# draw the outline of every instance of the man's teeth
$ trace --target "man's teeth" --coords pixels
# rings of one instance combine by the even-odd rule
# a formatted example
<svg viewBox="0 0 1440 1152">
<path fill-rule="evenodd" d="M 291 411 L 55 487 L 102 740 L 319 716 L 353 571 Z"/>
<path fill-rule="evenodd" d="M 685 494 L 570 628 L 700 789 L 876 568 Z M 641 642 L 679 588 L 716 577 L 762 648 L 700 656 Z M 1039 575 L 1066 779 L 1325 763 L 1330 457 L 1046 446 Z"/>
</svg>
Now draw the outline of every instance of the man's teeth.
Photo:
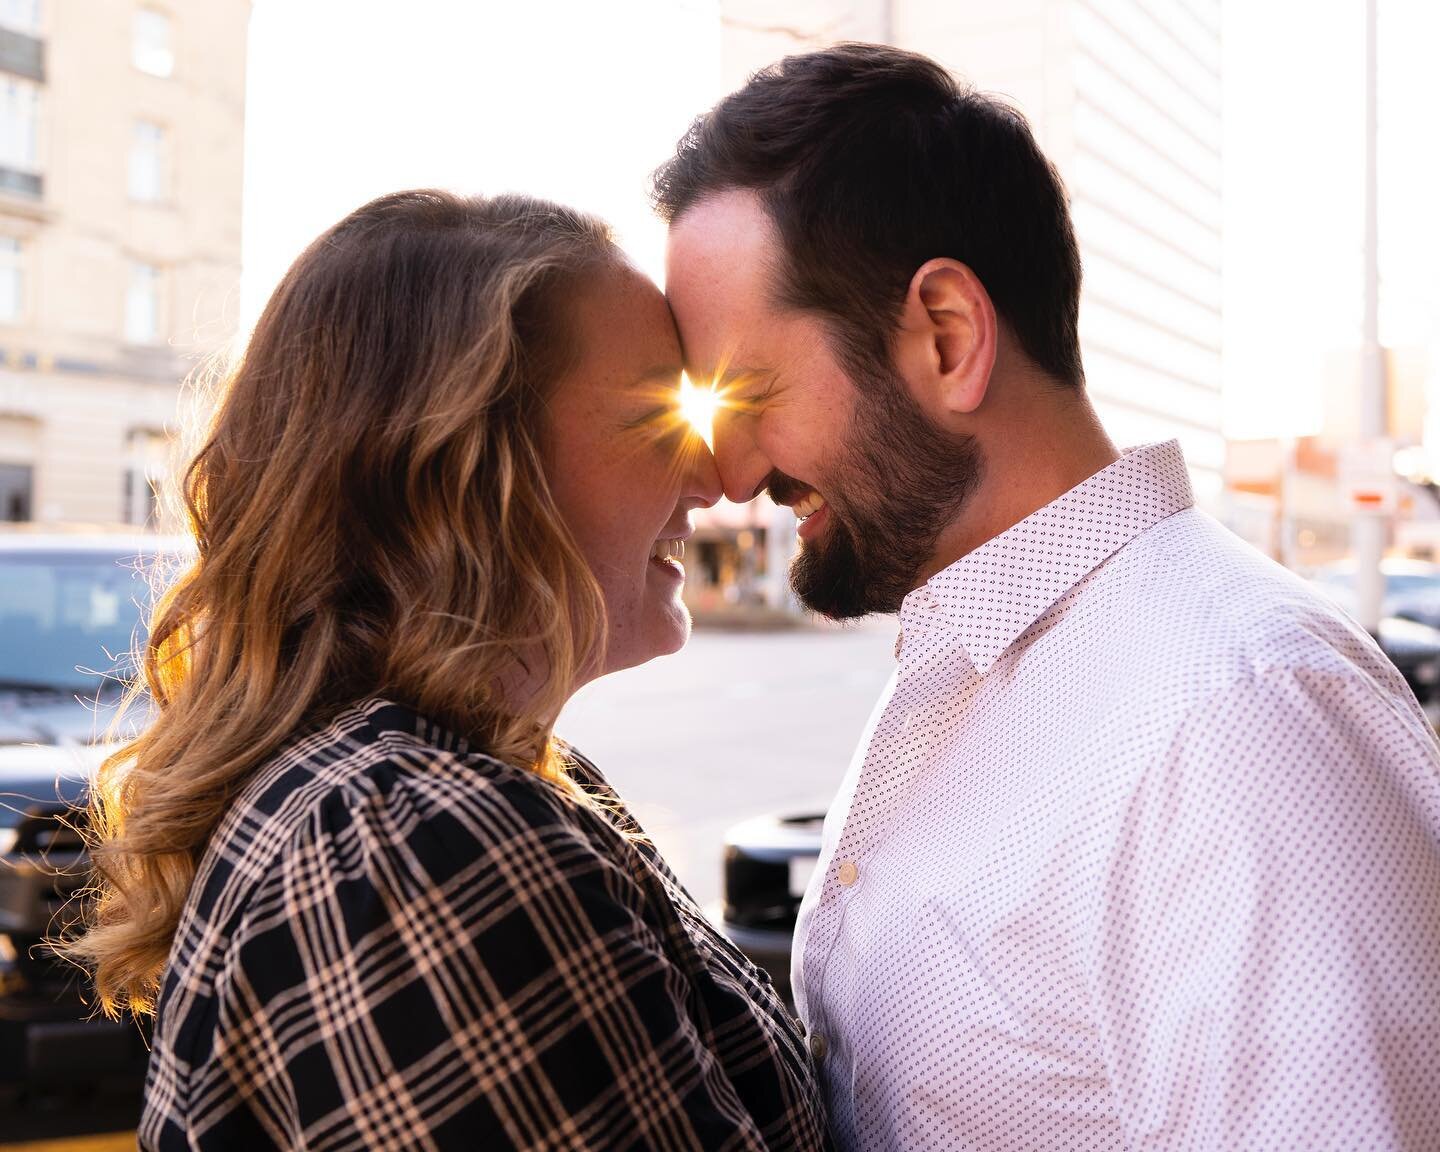
<svg viewBox="0 0 1440 1152">
<path fill-rule="evenodd" d="M 663 561 L 669 559 L 681 560 L 685 552 L 685 540 L 676 538 L 657 540 L 652 550 L 652 559 Z"/>
<path fill-rule="evenodd" d="M 793 511 L 800 520 L 804 520 L 824 506 L 826 502 L 820 494 L 813 491 L 793 506 Z"/>
</svg>

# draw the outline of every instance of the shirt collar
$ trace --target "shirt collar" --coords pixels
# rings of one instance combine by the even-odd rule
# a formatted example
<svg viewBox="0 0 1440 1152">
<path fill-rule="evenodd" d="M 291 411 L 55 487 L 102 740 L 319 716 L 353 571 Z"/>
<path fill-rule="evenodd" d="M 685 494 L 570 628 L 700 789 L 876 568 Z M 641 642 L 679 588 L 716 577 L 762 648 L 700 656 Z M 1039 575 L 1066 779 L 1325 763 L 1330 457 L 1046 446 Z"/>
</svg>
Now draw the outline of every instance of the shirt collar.
<svg viewBox="0 0 1440 1152">
<path fill-rule="evenodd" d="M 1118 460 L 945 569 L 906 597 L 900 612 L 903 628 L 939 618 L 954 628 L 978 672 L 983 676 L 1009 647 L 1068 590 L 1124 546 L 1163 519 L 1195 503 L 1183 455 L 1176 440 L 1130 449 Z"/>
</svg>

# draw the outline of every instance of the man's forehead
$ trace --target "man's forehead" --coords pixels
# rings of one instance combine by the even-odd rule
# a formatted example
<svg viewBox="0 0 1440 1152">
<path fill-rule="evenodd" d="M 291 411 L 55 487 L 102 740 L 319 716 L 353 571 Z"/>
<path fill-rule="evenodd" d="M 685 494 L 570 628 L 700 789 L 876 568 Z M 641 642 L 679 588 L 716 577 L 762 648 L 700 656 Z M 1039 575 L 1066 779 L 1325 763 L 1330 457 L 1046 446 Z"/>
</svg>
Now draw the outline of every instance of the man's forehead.
<svg viewBox="0 0 1440 1152">
<path fill-rule="evenodd" d="M 667 293 L 680 326 L 687 358 L 720 356 L 719 344 L 732 349 L 756 320 L 772 309 L 771 289 L 777 246 L 775 230 L 755 193 L 733 190 L 709 196 L 685 212 L 671 226 L 667 248 Z"/>
<path fill-rule="evenodd" d="M 686 209 L 673 223 L 670 231 L 672 242 L 679 241 L 688 249 L 706 253 L 738 245 L 762 249 L 775 243 L 774 225 L 758 193 L 747 189 L 728 189 L 707 195 Z"/>
</svg>

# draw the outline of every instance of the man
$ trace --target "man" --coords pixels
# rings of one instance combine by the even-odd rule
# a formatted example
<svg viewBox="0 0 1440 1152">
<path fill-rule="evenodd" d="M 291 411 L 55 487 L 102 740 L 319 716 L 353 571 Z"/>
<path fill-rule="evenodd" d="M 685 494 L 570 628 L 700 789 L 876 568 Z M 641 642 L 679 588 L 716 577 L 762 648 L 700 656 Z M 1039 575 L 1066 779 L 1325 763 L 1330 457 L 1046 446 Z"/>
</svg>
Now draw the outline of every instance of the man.
<svg viewBox="0 0 1440 1152">
<path fill-rule="evenodd" d="M 667 286 L 692 374 L 717 376 L 726 407 L 717 417 L 714 448 L 727 495 L 743 502 L 763 490 L 801 516 L 793 585 L 807 605 L 836 619 L 899 610 L 898 666 L 827 822 L 824 850 L 798 925 L 793 984 L 841 1147 L 853 1149 L 1440 1148 L 1440 756 L 1414 697 L 1371 641 L 1294 577 L 1249 549 L 1194 506 L 1183 458 L 1174 442 L 1118 453 L 1086 400 L 1077 336 L 1080 266 L 1063 187 L 1016 112 L 961 87 L 933 61 L 884 47 L 852 45 L 792 58 L 766 70 L 695 123 L 654 183 L 658 208 L 671 225 Z"/>
</svg>

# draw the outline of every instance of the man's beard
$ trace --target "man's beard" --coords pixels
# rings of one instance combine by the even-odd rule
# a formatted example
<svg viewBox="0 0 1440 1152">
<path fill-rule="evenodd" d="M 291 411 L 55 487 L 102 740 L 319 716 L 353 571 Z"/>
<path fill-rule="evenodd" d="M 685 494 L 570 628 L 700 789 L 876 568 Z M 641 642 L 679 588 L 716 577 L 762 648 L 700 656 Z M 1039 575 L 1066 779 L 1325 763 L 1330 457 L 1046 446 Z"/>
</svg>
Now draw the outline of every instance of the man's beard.
<svg viewBox="0 0 1440 1152">
<path fill-rule="evenodd" d="M 795 594 L 809 609 L 836 620 L 898 611 L 905 596 L 916 586 L 919 572 L 931 558 L 940 533 L 951 523 L 980 481 L 983 465 L 981 450 L 972 436 L 951 436 L 933 425 L 905 391 L 903 383 L 888 374 L 857 382 L 860 397 L 841 452 L 844 463 L 833 470 L 824 493 L 829 522 L 815 540 L 802 541 L 789 573 Z M 784 474 L 774 473 L 767 486 L 772 498 L 787 504 L 806 487 Z"/>
</svg>

